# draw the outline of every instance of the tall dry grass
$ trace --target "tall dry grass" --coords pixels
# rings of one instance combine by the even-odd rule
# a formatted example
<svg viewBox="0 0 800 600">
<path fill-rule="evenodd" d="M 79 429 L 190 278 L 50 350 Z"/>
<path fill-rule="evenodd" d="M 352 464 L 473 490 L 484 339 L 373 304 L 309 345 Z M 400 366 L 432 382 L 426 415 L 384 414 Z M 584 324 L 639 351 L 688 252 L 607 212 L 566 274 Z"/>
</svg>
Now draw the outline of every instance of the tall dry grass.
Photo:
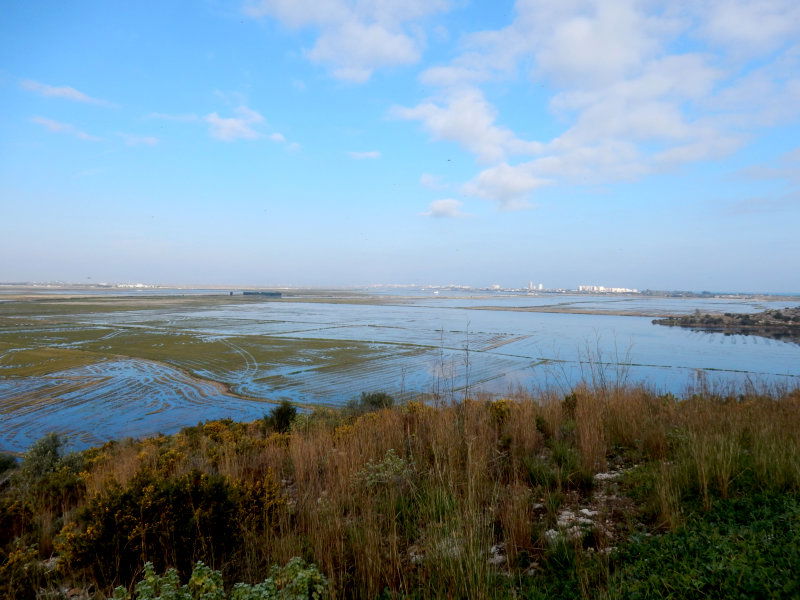
<svg viewBox="0 0 800 600">
<path fill-rule="evenodd" d="M 167 479 L 198 471 L 250 484 L 266 477 L 275 482 L 281 498 L 270 515 L 269 528 L 243 526 L 238 551 L 223 568 L 243 579 L 262 580 L 267 566 L 301 555 L 317 564 L 329 579 L 333 597 L 375 598 L 385 592 L 426 597 L 491 598 L 504 574 L 521 572 L 547 550 L 541 539 L 568 494 L 591 502 L 591 488 L 577 484 L 608 468 L 610 460 L 653 465 L 652 498 L 663 526 L 679 527 L 684 499 L 695 494 L 706 507 L 734 493 L 746 481 L 765 488 L 800 490 L 800 393 L 722 395 L 707 390 L 684 401 L 636 387 L 584 386 L 567 395 L 517 396 L 513 399 L 461 401 L 434 407 L 418 401 L 354 417 L 326 409 L 299 418 L 290 434 L 271 433 L 256 423 L 210 422 L 172 436 L 109 445 L 94 453 L 83 474 L 86 503 L 116 486 L 124 487 L 143 470 Z M 541 502 L 551 507 L 549 513 L 533 510 Z M 569 467 L 570 453 L 576 453 L 578 466 Z M 583 479 L 575 479 L 574 467 Z"/>
</svg>

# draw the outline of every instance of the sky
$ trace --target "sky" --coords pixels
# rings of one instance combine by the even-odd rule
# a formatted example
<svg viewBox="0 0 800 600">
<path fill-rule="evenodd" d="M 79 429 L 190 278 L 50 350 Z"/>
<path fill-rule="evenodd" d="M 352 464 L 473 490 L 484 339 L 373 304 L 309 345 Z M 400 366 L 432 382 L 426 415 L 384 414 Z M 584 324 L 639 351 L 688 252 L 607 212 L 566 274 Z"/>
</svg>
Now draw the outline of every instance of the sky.
<svg viewBox="0 0 800 600">
<path fill-rule="evenodd" d="M 649 289 L 800 293 L 800 4 L 795 0 L 518 0 L 298 0 L 42 1 L 8 0 L 0 28 L 0 281 L 139 282 L 159 284 L 340 286 L 396 283 L 566 287 L 588 284 Z"/>
</svg>

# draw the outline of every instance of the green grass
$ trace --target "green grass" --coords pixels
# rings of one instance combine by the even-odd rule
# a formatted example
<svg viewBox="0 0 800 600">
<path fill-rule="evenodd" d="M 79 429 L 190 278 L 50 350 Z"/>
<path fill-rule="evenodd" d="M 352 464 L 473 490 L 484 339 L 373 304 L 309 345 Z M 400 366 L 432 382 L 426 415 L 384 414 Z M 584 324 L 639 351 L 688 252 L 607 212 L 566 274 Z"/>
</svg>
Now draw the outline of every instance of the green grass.
<svg viewBox="0 0 800 600">
<path fill-rule="evenodd" d="M 163 362 L 218 381 L 230 381 L 232 372 L 252 371 L 256 365 L 262 369 L 291 367 L 324 371 L 337 371 L 357 367 L 366 361 L 399 354 L 418 354 L 427 349 L 409 344 L 376 346 L 368 342 L 267 336 L 238 336 L 221 339 L 173 329 L 168 325 L 163 311 L 212 308 L 222 305 L 263 303 L 262 299 L 238 296 L 204 297 L 80 298 L 16 301 L 0 303 L 0 354 L 9 351 L 0 361 L 3 376 L 43 375 L 117 356 L 123 356 Z M 153 321 L 138 323 L 148 328 L 102 327 L 76 322 L 75 316 L 131 310 L 153 310 Z M 266 376 L 283 382 L 285 372 Z M 62 344 L 81 344 L 69 349 L 51 348 Z M 117 335 L 102 339 L 114 331 Z"/>
<path fill-rule="evenodd" d="M 43 347 L 34 349 L 7 352 L 0 357 L 0 373 L 4 376 L 26 377 L 33 376 L 40 376 L 56 372 L 92 364 L 103 361 L 105 357 L 101 354 L 72 349 Z M 0 344 L 0 354 L 4 349 Z"/>
<path fill-rule="evenodd" d="M 617 568 L 610 581 L 608 597 L 612 600 L 634 599 L 703 598 L 749 599 L 800 598 L 800 501 L 795 494 L 753 494 L 733 499 L 718 500 L 710 511 L 705 512 L 698 508 L 689 516 L 685 525 L 676 532 L 648 537 L 639 537 L 622 549 L 616 558 Z"/>
<path fill-rule="evenodd" d="M 265 368 L 291 366 L 331 370 L 352 367 L 382 355 L 382 351 L 365 342 L 257 336 L 232 337 L 222 340 L 180 331 L 170 332 L 162 319 L 153 320 L 151 329 L 117 327 L 111 328 L 77 324 L 72 317 L 84 314 L 146 309 L 160 311 L 172 309 L 211 308 L 224 304 L 250 304 L 264 300 L 239 297 L 213 297 L 49 299 L 1 303 L 0 308 L 0 362 L 3 376 L 43 375 L 117 356 L 154 360 L 225 381 L 231 372 L 252 369 L 256 364 Z M 52 348 L 62 344 L 81 344 L 72 348 Z M 117 332 L 115 336 L 103 339 L 108 333 Z M 408 352 L 420 352 L 410 348 Z"/>
<path fill-rule="evenodd" d="M 711 511 L 703 511 L 698 505 L 679 531 L 654 535 L 636 534 L 608 559 L 600 554 L 582 553 L 569 544 L 556 544 L 548 549 L 540 562 L 540 569 L 535 576 L 522 578 L 520 596 L 530 600 L 568 600 L 585 597 L 607 600 L 646 600 L 715 599 L 738 600 L 800 598 L 800 498 L 791 494 L 752 494 L 733 499 L 717 501 Z M 512 597 L 511 589 L 504 596 Z"/>
</svg>

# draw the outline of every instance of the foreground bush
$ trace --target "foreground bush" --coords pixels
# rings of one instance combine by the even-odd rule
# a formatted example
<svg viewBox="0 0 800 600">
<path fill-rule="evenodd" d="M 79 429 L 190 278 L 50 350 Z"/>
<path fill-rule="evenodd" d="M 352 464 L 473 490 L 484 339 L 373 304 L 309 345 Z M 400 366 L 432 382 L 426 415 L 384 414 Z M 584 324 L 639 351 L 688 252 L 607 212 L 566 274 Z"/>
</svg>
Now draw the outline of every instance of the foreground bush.
<svg viewBox="0 0 800 600">
<path fill-rule="evenodd" d="M 258 584 L 237 583 L 227 593 L 224 586 L 222 574 L 209 568 L 201 562 L 196 563 L 187 583 L 181 586 L 178 573 L 175 569 L 170 569 L 162 576 L 157 575 L 151 562 L 145 563 L 143 579 L 136 584 L 133 596 L 123 587 L 117 587 L 111 600 L 321 600 L 326 597 L 327 583 L 325 578 L 314 565 L 307 565 L 302 559 L 294 558 L 284 567 L 273 566 L 269 578 Z"/>
<path fill-rule="evenodd" d="M 272 516 L 281 505 L 276 486 L 269 473 L 264 479 L 249 484 L 233 483 L 223 476 L 193 471 L 185 475 L 165 478 L 154 472 L 139 472 L 126 486 L 113 485 L 90 500 L 77 514 L 74 522 L 62 532 L 63 557 L 71 568 L 90 572 L 95 580 L 104 586 L 128 580 L 142 568 L 143 556 L 155 563 L 160 570 L 173 565 L 181 575 L 188 575 L 195 560 L 207 561 L 214 565 L 221 565 L 231 560 L 241 541 L 242 527 L 246 526 L 268 538 Z M 112 563 L 103 557 L 115 557 Z"/>
</svg>

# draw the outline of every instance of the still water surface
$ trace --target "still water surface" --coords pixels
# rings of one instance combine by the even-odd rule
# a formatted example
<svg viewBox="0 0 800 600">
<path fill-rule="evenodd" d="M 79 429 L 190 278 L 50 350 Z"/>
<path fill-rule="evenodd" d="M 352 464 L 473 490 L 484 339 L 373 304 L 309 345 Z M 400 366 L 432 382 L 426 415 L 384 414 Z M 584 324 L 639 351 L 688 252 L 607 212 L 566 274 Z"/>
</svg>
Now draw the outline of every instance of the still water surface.
<svg viewBox="0 0 800 600">
<path fill-rule="evenodd" d="M 482 392 L 501 394 L 516 388 L 567 390 L 578 382 L 621 381 L 646 384 L 662 392 L 685 393 L 701 371 L 718 384 L 756 383 L 800 386 L 800 345 L 753 336 L 728 335 L 652 325 L 652 317 L 473 309 L 477 307 L 521 308 L 559 305 L 559 309 L 619 311 L 645 311 L 651 315 L 688 313 L 694 311 L 750 312 L 787 306 L 786 302 L 760 302 L 736 300 L 623 297 L 552 296 L 432 297 L 422 295 L 384 304 L 367 305 L 301 302 L 269 302 L 223 306 L 206 309 L 167 309 L 74 315 L 70 318 L 83 325 L 179 332 L 215 339 L 243 336 L 277 338 L 366 342 L 380 352 L 357 363 L 321 369 L 312 356 L 304 368 L 251 361 L 239 371 L 215 374 L 199 365 L 189 370 L 197 377 L 224 382 L 238 395 L 271 400 L 288 399 L 303 403 L 340 404 L 358 396 L 361 391 L 384 390 L 394 394 L 439 393 L 455 397 Z M 261 417 L 271 405 L 227 394 L 217 386 L 162 364 L 123 358 L 43 377 L 0 379 L 0 405 L 4 411 L 0 434 L 0 449 L 20 451 L 45 432 L 54 429 L 70 433 L 76 447 L 120 437 L 172 431 L 201 420 L 226 417 L 250 419 Z"/>
</svg>

